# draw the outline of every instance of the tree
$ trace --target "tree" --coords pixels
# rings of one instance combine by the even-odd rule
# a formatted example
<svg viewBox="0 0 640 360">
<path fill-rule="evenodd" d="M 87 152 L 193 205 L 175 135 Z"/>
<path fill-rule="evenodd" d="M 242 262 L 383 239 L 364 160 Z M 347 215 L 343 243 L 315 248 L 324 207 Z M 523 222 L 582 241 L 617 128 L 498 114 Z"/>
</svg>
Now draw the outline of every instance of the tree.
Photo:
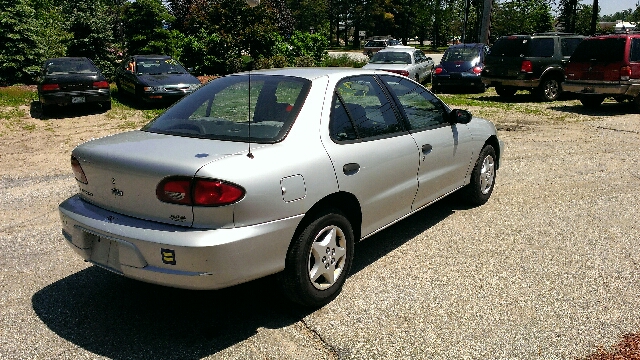
<svg viewBox="0 0 640 360">
<path fill-rule="evenodd" d="M 125 4 L 123 13 L 124 35 L 127 54 L 163 54 L 174 55 L 176 50 L 174 45 L 173 34 L 167 28 L 170 23 L 175 19 L 164 5 L 161 0 L 135 0 L 137 1 Z"/>
<path fill-rule="evenodd" d="M 506 35 L 515 34 L 542 32 L 553 30 L 553 19 L 550 6 L 548 2 L 544 0 L 512 0 L 494 4 L 494 12 L 492 22 L 492 35 L 497 37 Z"/>
<path fill-rule="evenodd" d="M 31 83 L 34 78 L 34 74 L 40 68 L 45 57 L 45 52 L 42 46 L 40 25 L 36 18 L 36 12 L 28 0 L 0 0 L 0 41 L 1 45 L 0 50 L 0 84 Z"/>
<path fill-rule="evenodd" d="M 67 42 L 67 56 L 86 57 L 92 59 L 105 74 L 109 78 L 113 72 L 113 65 L 115 58 L 115 54 L 112 50 L 114 39 L 112 28 L 113 18 L 113 13 L 106 0 L 64 0 L 62 7 L 65 17 L 66 31 L 72 35 Z"/>
</svg>

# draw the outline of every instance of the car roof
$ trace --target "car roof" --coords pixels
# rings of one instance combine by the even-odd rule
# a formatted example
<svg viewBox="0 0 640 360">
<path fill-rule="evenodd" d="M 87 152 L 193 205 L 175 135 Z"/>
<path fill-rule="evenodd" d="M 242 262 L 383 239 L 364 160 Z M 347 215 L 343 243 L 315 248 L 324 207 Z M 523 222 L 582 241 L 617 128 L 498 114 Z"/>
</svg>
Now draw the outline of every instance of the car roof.
<svg viewBox="0 0 640 360">
<path fill-rule="evenodd" d="M 91 62 L 91 60 L 86 57 L 60 57 L 56 58 L 50 58 L 45 61 L 46 62 L 58 62 L 77 61 L 82 61 Z"/>
<path fill-rule="evenodd" d="M 138 59 L 170 59 L 171 57 L 172 56 L 164 55 L 156 55 L 150 54 L 152 55 L 133 55 L 133 58 Z"/>
<path fill-rule="evenodd" d="M 487 45 L 483 43 L 465 43 L 463 44 L 456 44 L 449 46 L 447 50 L 449 49 L 466 48 L 481 48 Z"/>
<path fill-rule="evenodd" d="M 266 69 L 252 71 L 233 74 L 227 76 L 255 74 L 256 75 L 283 76 L 291 76 L 311 80 L 317 79 L 323 77 L 330 77 L 336 75 L 344 77 L 366 74 L 383 74 L 387 75 L 391 73 L 385 71 L 356 68 L 324 67 L 302 67 L 298 68 L 288 68 Z"/>
<path fill-rule="evenodd" d="M 386 48 L 379 51 L 380 52 L 405 52 L 412 53 L 418 49 L 414 47 L 401 45 L 395 45 L 397 46 L 392 46 L 386 47 Z"/>
</svg>

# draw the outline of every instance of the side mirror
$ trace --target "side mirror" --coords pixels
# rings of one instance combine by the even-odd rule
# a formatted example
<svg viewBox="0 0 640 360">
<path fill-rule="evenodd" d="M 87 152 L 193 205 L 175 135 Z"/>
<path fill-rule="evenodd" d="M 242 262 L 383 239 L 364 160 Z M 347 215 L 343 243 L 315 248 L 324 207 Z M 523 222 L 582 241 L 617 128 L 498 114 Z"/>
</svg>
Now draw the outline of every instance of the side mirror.
<svg viewBox="0 0 640 360">
<path fill-rule="evenodd" d="M 470 122 L 472 118 L 472 114 L 469 111 L 460 109 L 453 109 L 449 114 L 449 123 L 454 124 L 458 123 L 462 124 L 466 124 Z"/>
</svg>

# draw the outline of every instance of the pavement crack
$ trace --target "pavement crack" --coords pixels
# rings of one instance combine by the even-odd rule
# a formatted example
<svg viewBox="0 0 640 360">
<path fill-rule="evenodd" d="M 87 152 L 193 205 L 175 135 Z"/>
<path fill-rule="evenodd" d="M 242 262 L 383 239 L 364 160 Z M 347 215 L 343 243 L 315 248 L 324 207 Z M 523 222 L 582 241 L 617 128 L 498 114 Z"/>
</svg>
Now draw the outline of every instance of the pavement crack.
<svg viewBox="0 0 640 360">
<path fill-rule="evenodd" d="M 613 131 L 620 132 L 637 134 L 640 135 L 640 132 L 631 130 L 618 129 L 604 126 L 597 126 L 598 129 L 608 130 Z"/>
<path fill-rule="evenodd" d="M 311 328 L 307 322 L 303 318 L 300 322 L 305 330 L 308 334 L 310 338 L 316 342 L 329 353 L 329 359 L 339 359 L 338 351 L 325 340 L 319 332 Z"/>
</svg>

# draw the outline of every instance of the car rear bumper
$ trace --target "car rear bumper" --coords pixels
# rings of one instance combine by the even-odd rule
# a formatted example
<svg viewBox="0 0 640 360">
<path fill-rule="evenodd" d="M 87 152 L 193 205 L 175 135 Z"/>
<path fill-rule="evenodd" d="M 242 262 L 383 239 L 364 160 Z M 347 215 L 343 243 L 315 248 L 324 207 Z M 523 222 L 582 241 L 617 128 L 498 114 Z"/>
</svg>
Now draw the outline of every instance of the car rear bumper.
<svg viewBox="0 0 640 360">
<path fill-rule="evenodd" d="M 106 102 L 110 102 L 111 98 L 109 89 L 96 89 L 98 90 L 80 91 L 76 91 L 44 92 L 39 94 L 39 101 L 45 105 L 66 105 L 86 103 Z"/>
<path fill-rule="evenodd" d="M 587 95 L 625 96 L 636 97 L 640 92 L 640 82 L 605 81 L 565 81 L 563 84 L 563 90 L 565 91 Z"/>
<path fill-rule="evenodd" d="M 483 83 L 488 86 L 493 87 L 500 86 L 505 87 L 528 88 L 537 88 L 540 84 L 540 79 L 508 79 L 482 76 L 481 78 Z"/>
<path fill-rule="evenodd" d="M 433 75 L 433 85 L 438 86 L 444 87 L 457 86 L 478 86 L 482 84 L 482 80 L 479 76 L 475 75 L 468 75 L 456 76 L 444 75 L 446 76 L 438 75 Z"/>
<path fill-rule="evenodd" d="M 63 235 L 68 245 L 85 260 L 119 274 L 138 280 L 172 287 L 190 289 L 220 289 L 276 273 L 284 269 L 285 259 L 291 239 L 302 215 L 261 224 L 237 228 L 199 229 L 170 225 L 128 217 L 102 209 L 86 202 L 76 195 L 61 203 L 59 207 Z"/>
</svg>

